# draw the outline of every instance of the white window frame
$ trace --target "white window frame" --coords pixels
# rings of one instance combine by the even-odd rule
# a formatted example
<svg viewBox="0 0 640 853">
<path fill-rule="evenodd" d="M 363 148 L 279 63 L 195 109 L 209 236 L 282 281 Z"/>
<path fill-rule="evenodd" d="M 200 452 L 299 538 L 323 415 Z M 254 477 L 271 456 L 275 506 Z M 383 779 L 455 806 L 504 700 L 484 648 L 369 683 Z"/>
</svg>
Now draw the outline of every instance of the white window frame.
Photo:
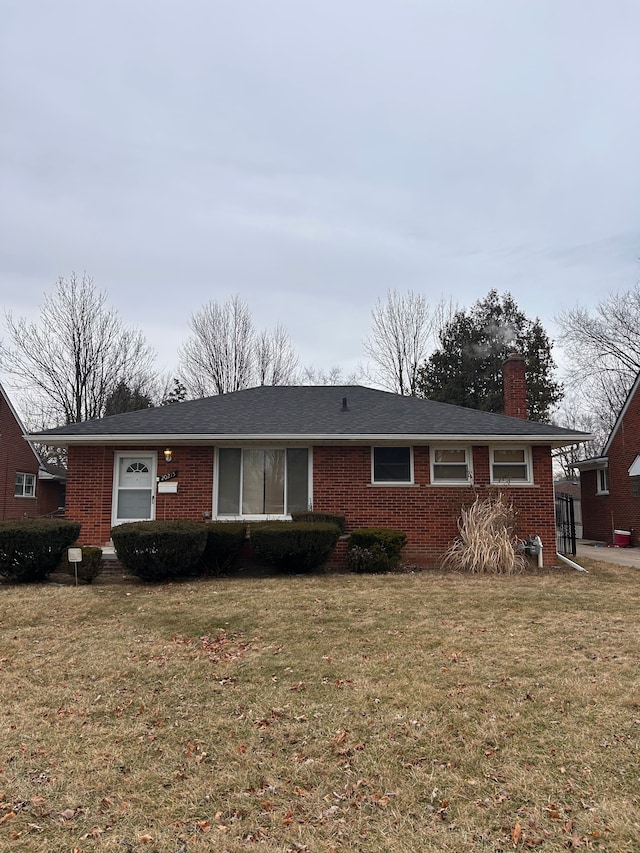
<svg viewBox="0 0 640 853">
<path fill-rule="evenodd" d="M 604 467 L 596 469 L 596 495 L 609 495 L 609 472 L 608 467 Z"/>
<path fill-rule="evenodd" d="M 430 462 L 430 480 L 432 485 L 445 486 L 452 485 L 456 486 L 473 484 L 473 460 L 472 447 L 465 445 L 431 445 L 429 454 Z M 464 451 L 465 455 L 466 476 L 461 478 L 438 478 L 436 475 L 436 467 L 441 464 L 458 464 L 456 463 L 440 463 L 436 462 L 435 458 L 437 450 L 447 450 Z"/>
<path fill-rule="evenodd" d="M 409 445 L 375 445 L 371 447 L 371 484 L 378 486 L 408 486 L 414 484 L 414 458 L 413 447 Z M 409 453 L 409 480 L 375 480 L 375 454 L 377 450 L 391 449 L 394 448 L 408 449 Z"/>
<path fill-rule="evenodd" d="M 228 521 L 263 521 L 268 519 L 279 520 L 291 520 L 291 513 L 275 514 L 219 514 L 218 510 L 219 490 L 219 450 L 224 449 L 233 449 L 241 451 L 239 508 L 242 509 L 242 482 L 243 450 L 284 450 L 286 460 L 286 449 L 306 449 L 308 454 L 308 482 L 307 491 L 308 509 L 311 510 L 313 506 L 313 447 L 304 445 L 289 445 L 282 447 L 272 445 L 262 444 L 261 445 L 241 446 L 215 447 L 215 460 L 213 484 L 213 505 L 212 516 L 217 519 Z M 287 478 L 285 473 L 284 494 L 284 504 L 286 509 L 288 500 L 287 489 Z"/>
<path fill-rule="evenodd" d="M 35 474 L 26 472 L 16 472 L 16 480 L 14 486 L 14 497 L 20 498 L 33 499 L 36 497 L 36 485 L 37 477 Z M 32 489 L 31 493 L 26 492 L 26 487 L 28 482 L 30 482 Z M 19 478 L 22 478 L 21 484 L 22 490 L 20 493 L 18 490 L 19 482 Z"/>
<path fill-rule="evenodd" d="M 490 470 L 490 483 L 498 485 L 533 485 L 533 469 L 531 447 L 528 445 L 503 445 L 489 448 L 490 452 L 489 464 Z M 523 464 L 526 466 L 526 478 L 501 478 L 494 476 L 494 466 L 506 465 Z M 503 463 L 495 461 L 495 451 L 502 450 L 523 450 L 524 463 Z"/>
</svg>

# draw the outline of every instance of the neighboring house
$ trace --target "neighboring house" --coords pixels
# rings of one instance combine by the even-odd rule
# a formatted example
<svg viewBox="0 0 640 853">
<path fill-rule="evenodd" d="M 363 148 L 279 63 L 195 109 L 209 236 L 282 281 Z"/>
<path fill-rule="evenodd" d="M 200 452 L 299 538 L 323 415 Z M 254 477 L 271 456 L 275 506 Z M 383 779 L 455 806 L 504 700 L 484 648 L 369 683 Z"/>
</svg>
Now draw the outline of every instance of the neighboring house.
<svg viewBox="0 0 640 853">
<path fill-rule="evenodd" d="M 575 464 L 580 474 L 584 538 L 611 543 L 614 539 L 614 530 L 631 531 L 631 544 L 638 544 L 640 537 L 640 373 L 627 397 L 600 455 Z"/>
<path fill-rule="evenodd" d="M 567 496 L 572 499 L 575 533 L 577 539 L 583 538 L 583 531 L 581 501 L 580 486 L 579 481 L 563 479 L 564 480 L 556 480 L 554 484 L 555 492 L 556 496 Z"/>
<path fill-rule="evenodd" d="M 4 388 L 0 384 L 0 521 L 25 517 L 35 517 L 53 513 L 64 505 L 64 488 L 65 472 L 52 469 L 43 462 L 31 441 L 24 442 L 25 429 Z"/>
<path fill-rule="evenodd" d="M 358 386 L 260 387 L 61 427 L 29 438 L 68 447 L 67 517 L 82 522 L 81 542 L 103 545 L 109 541 L 111 526 L 138 519 L 244 519 L 289 518 L 292 511 L 308 509 L 346 515 L 348 531 L 365 525 L 402 529 L 408 536 L 403 558 L 417 565 L 432 565 L 456 535 L 461 506 L 496 489 L 511 497 L 518 511 L 518 535 L 538 534 L 555 554 L 555 525 L 551 449 L 587 439 L 588 434 L 525 420 L 524 363 L 519 359 L 506 366 L 506 408 L 518 417 L 483 412 Z"/>
</svg>

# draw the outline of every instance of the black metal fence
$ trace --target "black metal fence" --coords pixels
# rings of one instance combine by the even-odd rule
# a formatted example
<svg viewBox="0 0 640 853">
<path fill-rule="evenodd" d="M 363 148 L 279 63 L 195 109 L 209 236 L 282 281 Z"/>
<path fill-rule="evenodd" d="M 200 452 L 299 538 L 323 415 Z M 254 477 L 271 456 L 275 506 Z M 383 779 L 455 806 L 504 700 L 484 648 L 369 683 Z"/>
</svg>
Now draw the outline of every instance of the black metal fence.
<svg viewBox="0 0 640 853">
<path fill-rule="evenodd" d="M 574 507 L 574 502 L 571 496 L 563 493 L 555 494 L 556 543 L 556 549 L 558 553 L 566 555 L 576 555 L 576 541 Z"/>
</svg>

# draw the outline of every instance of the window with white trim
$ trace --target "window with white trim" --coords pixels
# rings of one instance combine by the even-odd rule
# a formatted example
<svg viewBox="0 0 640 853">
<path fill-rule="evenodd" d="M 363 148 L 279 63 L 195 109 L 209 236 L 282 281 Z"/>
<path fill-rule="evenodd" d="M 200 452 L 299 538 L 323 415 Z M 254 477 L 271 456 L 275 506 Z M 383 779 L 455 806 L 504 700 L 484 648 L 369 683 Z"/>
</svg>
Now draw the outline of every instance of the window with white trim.
<svg viewBox="0 0 640 853">
<path fill-rule="evenodd" d="M 309 509 L 309 470 L 310 456 L 308 448 L 218 448 L 217 500 L 217 516 L 250 516 L 289 515 L 295 511 L 303 511 Z"/>
<path fill-rule="evenodd" d="M 530 449 L 526 447 L 498 447 L 490 449 L 491 483 L 532 483 L 532 471 Z"/>
<path fill-rule="evenodd" d="M 597 470 L 597 494 L 609 494 L 609 479 L 608 468 L 601 468 Z"/>
<path fill-rule="evenodd" d="M 407 446 L 372 447 L 372 484 L 413 484 L 413 459 L 412 448 Z"/>
<path fill-rule="evenodd" d="M 35 489 L 36 477 L 34 474 L 24 473 L 16 473 L 16 478 L 14 496 L 19 497 L 35 497 Z"/>
<path fill-rule="evenodd" d="M 430 454 L 431 462 L 431 483 L 454 483 L 458 484 L 471 482 L 472 478 L 471 451 L 466 447 L 433 447 Z"/>
</svg>

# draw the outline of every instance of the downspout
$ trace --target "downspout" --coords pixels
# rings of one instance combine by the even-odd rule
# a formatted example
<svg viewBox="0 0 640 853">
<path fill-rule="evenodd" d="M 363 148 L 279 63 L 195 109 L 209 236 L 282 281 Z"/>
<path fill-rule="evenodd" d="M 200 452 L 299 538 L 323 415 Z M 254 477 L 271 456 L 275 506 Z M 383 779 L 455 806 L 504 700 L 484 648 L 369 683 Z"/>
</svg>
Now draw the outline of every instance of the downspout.
<svg viewBox="0 0 640 853">
<path fill-rule="evenodd" d="M 574 569 L 583 572 L 588 573 L 588 570 L 558 552 L 557 551 L 557 556 L 560 560 Z"/>
</svg>

